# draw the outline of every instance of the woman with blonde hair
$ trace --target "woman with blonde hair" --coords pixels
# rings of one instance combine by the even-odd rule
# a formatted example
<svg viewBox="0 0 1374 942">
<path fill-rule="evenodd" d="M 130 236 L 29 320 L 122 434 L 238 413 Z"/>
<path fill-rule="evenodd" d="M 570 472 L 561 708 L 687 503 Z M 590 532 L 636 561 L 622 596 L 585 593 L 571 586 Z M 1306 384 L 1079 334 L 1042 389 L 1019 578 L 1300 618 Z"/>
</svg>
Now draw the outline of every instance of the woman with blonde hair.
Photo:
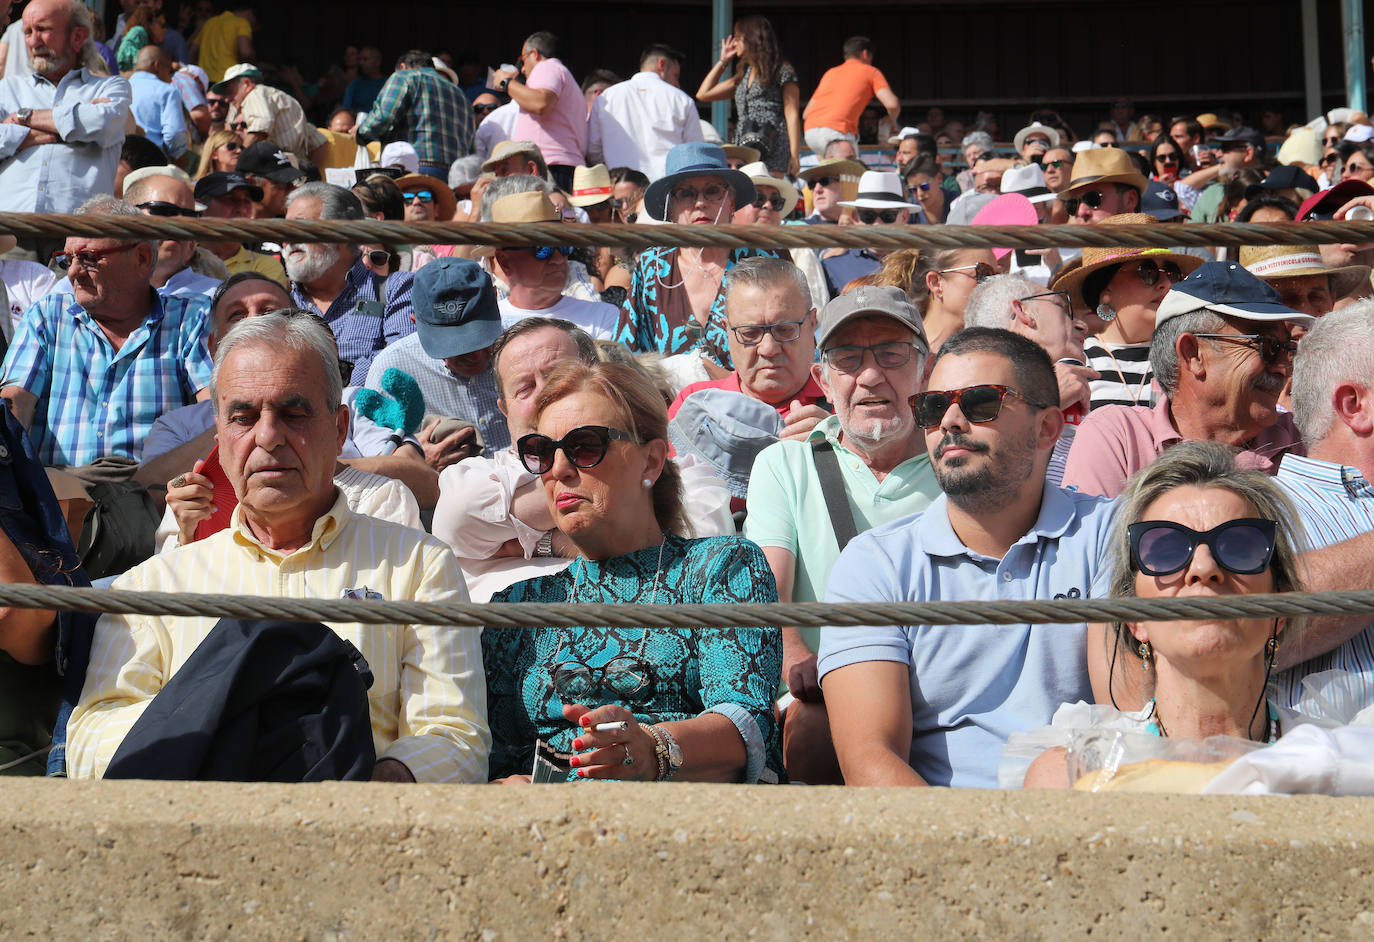
<svg viewBox="0 0 1374 942">
<path fill-rule="evenodd" d="M 211 134 L 204 143 L 201 151 L 199 164 L 193 178 L 198 180 L 213 172 L 233 172 L 236 168 L 242 146 L 236 134 L 228 129 L 222 129 Z"/>
</svg>

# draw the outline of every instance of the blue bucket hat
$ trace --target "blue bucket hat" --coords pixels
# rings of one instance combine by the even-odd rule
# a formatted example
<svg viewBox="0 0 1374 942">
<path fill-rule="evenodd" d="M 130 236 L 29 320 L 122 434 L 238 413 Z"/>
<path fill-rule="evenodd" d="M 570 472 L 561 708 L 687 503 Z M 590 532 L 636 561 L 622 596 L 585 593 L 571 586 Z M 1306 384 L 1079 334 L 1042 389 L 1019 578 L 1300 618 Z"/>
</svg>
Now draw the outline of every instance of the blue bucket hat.
<svg viewBox="0 0 1374 942">
<path fill-rule="evenodd" d="M 755 197 L 755 188 L 749 177 L 739 171 L 729 169 L 724 150 L 718 145 L 702 142 L 686 142 L 675 146 L 668 152 L 665 162 L 666 174 L 652 182 L 646 190 L 644 198 L 645 211 L 654 219 L 664 222 L 668 197 L 673 186 L 682 179 L 699 176 L 715 176 L 731 186 L 734 192 L 735 208 L 751 203 Z"/>
<path fill-rule="evenodd" d="M 1264 322 L 1289 321 L 1305 326 L 1313 323 L 1314 318 L 1296 311 L 1284 304 L 1278 290 L 1234 262 L 1213 261 L 1204 263 L 1184 279 L 1173 286 L 1160 303 L 1156 315 L 1156 328 L 1172 318 L 1203 309 L 1249 321 Z"/>
<path fill-rule="evenodd" d="M 747 496 L 749 477 L 756 457 L 763 449 L 779 440 L 784 422 L 775 407 L 741 393 L 723 389 L 705 389 L 687 396 L 669 426 L 669 436 L 678 456 L 692 455 L 706 462 L 726 484 L 732 496 L 744 500 Z"/>
<path fill-rule="evenodd" d="M 439 359 L 460 356 L 490 347 L 503 331 L 494 287 L 488 274 L 474 260 L 459 258 L 439 258 L 425 265 L 413 278 L 412 302 L 420 344 L 427 355 Z"/>
</svg>

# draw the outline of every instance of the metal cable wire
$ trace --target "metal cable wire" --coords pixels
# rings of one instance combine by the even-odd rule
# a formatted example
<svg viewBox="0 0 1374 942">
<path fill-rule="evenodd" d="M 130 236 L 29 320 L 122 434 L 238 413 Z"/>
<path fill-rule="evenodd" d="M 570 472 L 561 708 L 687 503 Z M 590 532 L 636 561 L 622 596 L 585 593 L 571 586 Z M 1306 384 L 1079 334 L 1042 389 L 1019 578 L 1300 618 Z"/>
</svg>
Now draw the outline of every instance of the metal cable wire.
<svg viewBox="0 0 1374 942">
<path fill-rule="evenodd" d="M 1374 612 L 1374 590 L 1271 594 L 1213 598 L 1123 599 L 1065 599 L 991 602 L 700 604 L 675 605 L 499 603 L 433 603 L 122 591 L 22 584 L 0 584 L 0 605 L 24 608 L 222 618 L 242 618 L 374 624 L 419 624 L 513 628 L 554 626 L 665 627 L 797 626 L 802 627 L 893 625 L 1065 624 L 1143 620 L 1170 621 L 1206 617 L 1225 618 L 1340 615 Z"/>
</svg>

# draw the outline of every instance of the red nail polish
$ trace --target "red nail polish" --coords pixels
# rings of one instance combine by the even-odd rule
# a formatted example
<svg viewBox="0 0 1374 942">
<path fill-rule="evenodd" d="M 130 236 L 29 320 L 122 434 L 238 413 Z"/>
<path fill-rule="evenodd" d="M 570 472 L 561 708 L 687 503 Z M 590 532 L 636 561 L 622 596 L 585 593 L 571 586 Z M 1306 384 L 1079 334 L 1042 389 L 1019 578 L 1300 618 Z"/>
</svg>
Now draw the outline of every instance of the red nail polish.
<svg viewBox="0 0 1374 942">
<path fill-rule="evenodd" d="M 580 738 L 574 740 L 573 745 L 574 749 L 580 750 L 584 748 L 583 740 Z"/>
<path fill-rule="evenodd" d="M 591 723 L 589 716 L 585 715 L 579 721 L 581 726 L 585 728 L 589 727 Z"/>
<path fill-rule="evenodd" d="M 570 766 L 575 767 L 579 766 L 580 762 L 580 757 L 576 756 L 572 756 L 569 761 Z"/>
<path fill-rule="evenodd" d="M 587 773 L 587 769 L 577 769 L 577 777 L 586 777 Z"/>
</svg>

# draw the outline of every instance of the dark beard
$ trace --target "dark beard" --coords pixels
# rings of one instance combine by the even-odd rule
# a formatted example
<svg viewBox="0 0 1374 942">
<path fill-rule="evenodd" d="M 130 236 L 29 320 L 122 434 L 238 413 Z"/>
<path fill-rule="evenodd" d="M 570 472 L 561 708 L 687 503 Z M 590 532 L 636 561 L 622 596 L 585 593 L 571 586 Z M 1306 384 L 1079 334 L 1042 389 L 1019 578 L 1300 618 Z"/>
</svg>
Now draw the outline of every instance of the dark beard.
<svg viewBox="0 0 1374 942">
<path fill-rule="evenodd" d="M 1016 498 L 1021 486 L 1035 467 L 1035 431 L 1029 428 L 1025 439 L 1005 441 L 997 451 L 991 451 L 989 446 L 956 433 L 946 433 L 932 454 L 932 467 L 938 483 L 951 502 L 967 512 L 980 515 L 1002 510 Z M 954 445 L 989 455 L 989 459 L 976 468 L 961 467 L 968 459 L 957 459 L 959 464 L 952 466 L 939 462 L 945 448 Z"/>
</svg>

